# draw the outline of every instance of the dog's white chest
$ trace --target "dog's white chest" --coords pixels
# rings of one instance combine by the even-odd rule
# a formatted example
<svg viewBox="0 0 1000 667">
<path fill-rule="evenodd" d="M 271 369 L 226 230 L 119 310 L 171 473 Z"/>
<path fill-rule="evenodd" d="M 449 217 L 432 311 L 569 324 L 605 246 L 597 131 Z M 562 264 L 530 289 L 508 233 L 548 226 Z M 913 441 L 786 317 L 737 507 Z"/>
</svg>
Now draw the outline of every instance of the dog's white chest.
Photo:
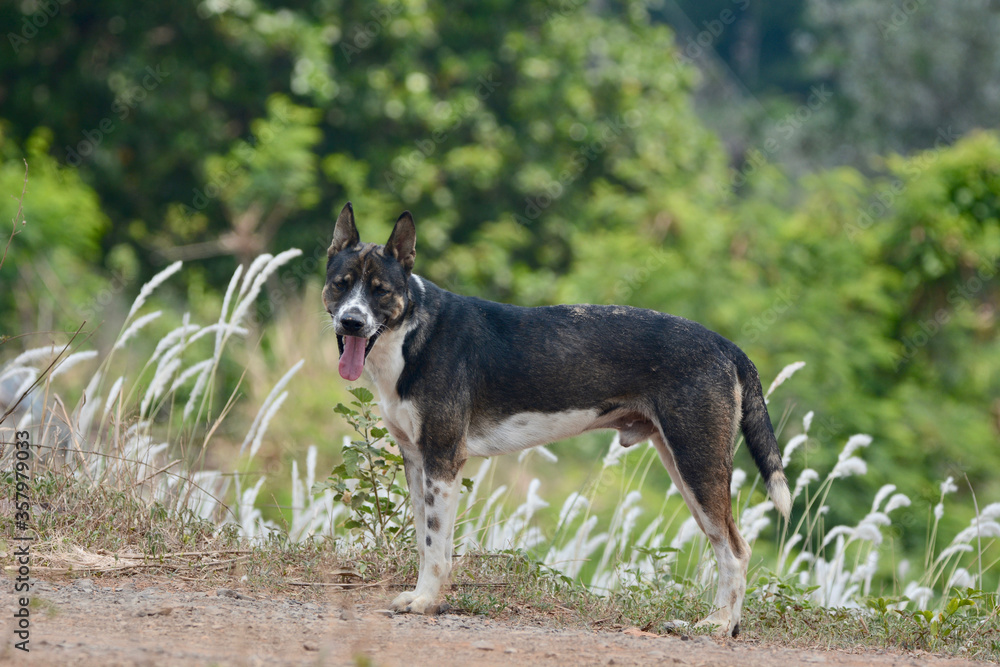
<svg viewBox="0 0 1000 667">
<path fill-rule="evenodd" d="M 518 413 L 504 419 L 485 432 L 468 438 L 467 443 L 467 452 L 473 456 L 493 456 L 520 451 L 527 448 L 545 444 L 580 434 L 590 429 L 598 417 L 597 410 L 570 410 L 556 413 L 530 412 Z"/>
<path fill-rule="evenodd" d="M 415 445 L 418 441 L 420 426 L 418 413 L 412 401 L 401 399 L 396 390 L 397 383 L 405 365 L 402 350 L 402 344 L 408 330 L 395 330 L 384 333 L 375 344 L 366 361 L 366 370 L 374 382 L 379 396 L 379 404 L 384 420 L 401 447 Z"/>
</svg>

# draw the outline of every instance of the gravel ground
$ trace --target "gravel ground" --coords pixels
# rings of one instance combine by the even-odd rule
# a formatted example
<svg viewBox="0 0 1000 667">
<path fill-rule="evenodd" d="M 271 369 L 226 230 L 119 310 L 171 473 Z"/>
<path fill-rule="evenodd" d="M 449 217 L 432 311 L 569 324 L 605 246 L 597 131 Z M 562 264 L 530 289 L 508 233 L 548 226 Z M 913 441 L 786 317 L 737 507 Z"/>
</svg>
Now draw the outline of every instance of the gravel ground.
<svg viewBox="0 0 1000 667">
<path fill-rule="evenodd" d="M 772 667 L 776 665 L 949 666 L 984 664 L 929 655 L 792 649 L 746 641 L 644 634 L 558 627 L 539 618 L 506 620 L 448 613 L 431 617 L 392 614 L 384 609 L 394 592 L 372 594 L 360 601 L 338 592 L 321 593 L 313 602 L 279 596 L 264 598 L 231 589 L 208 588 L 206 584 L 155 577 L 135 577 L 110 580 L 38 581 L 32 591 L 30 654 L 15 650 L 10 613 L 5 614 L 6 639 L 0 648 L 0 664 L 63 665 L 179 665 L 430 665 L 437 667 L 480 665 L 735 665 L 742 667 Z M 7 610 L 15 608 L 12 593 L 8 593 Z M 12 592 L 14 584 L 7 578 L 2 588 Z"/>
</svg>

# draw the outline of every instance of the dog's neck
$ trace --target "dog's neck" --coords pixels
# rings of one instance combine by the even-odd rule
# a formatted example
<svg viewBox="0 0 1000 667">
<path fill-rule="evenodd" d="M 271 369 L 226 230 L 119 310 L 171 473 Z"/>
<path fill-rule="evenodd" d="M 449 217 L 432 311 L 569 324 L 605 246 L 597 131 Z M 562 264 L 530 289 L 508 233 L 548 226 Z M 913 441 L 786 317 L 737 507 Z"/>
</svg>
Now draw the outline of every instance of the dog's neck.
<svg viewBox="0 0 1000 667">
<path fill-rule="evenodd" d="M 422 322 L 427 320 L 430 312 L 434 310 L 434 301 L 431 291 L 436 288 L 427 281 L 414 274 L 409 279 L 406 310 L 405 314 L 399 323 L 381 335 L 373 347 L 366 362 L 366 370 L 374 382 L 381 397 L 390 397 L 396 394 L 396 384 L 404 368 L 403 346 L 408 334 Z"/>
</svg>

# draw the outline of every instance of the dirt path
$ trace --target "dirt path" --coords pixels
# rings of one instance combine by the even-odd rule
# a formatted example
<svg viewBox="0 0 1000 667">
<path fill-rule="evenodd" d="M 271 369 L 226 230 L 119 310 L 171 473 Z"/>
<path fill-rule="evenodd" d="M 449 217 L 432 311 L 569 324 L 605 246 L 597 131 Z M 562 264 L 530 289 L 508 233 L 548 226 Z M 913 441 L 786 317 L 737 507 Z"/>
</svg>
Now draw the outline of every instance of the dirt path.
<svg viewBox="0 0 1000 667">
<path fill-rule="evenodd" d="M 140 577 L 107 581 L 77 580 L 35 584 L 29 655 L 15 650 L 9 611 L 13 606 L 10 594 L 6 596 L 0 664 L 125 666 L 130 665 L 379 665 L 430 665 L 434 667 L 481 665 L 736 665 L 743 667 L 774 667 L 778 665 L 915 666 L 950 666 L 985 664 L 926 655 L 785 649 L 737 640 L 644 636 L 538 625 L 540 620 L 506 621 L 446 613 L 434 618 L 380 612 L 392 594 L 375 595 L 358 604 L 335 592 L 309 603 L 288 597 L 263 598 L 163 578 Z M 0 583 L 9 592 L 13 584 L 6 579 Z"/>
</svg>

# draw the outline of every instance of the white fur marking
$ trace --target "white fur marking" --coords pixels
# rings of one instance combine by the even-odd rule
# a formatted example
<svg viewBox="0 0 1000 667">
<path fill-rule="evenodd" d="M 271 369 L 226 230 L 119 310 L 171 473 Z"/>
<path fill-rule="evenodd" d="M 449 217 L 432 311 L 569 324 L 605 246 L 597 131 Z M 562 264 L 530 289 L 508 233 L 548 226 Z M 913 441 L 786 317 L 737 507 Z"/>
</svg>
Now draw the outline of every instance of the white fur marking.
<svg viewBox="0 0 1000 667">
<path fill-rule="evenodd" d="M 458 503 L 460 476 L 451 481 L 442 480 L 441 484 L 451 487 L 451 493 L 443 492 L 440 500 L 443 504 L 433 516 L 437 517 L 439 524 L 438 531 L 425 530 L 422 538 L 419 572 L 415 591 L 402 593 L 394 599 L 390 606 L 396 610 L 417 613 L 426 613 L 434 611 L 441 588 L 448 581 L 451 570 L 451 560 L 455 519 Z M 430 545 L 425 541 L 430 537 Z"/>
<path fill-rule="evenodd" d="M 413 277 L 421 295 L 425 295 L 425 288 L 422 280 L 419 275 L 413 274 Z"/>
<path fill-rule="evenodd" d="M 598 410 L 570 410 L 556 413 L 526 412 L 512 415 L 493 427 L 489 432 L 468 438 L 467 443 L 467 452 L 473 456 L 492 456 L 515 452 L 528 448 L 549 443 L 580 434 L 590 429 L 598 417 Z"/>
<path fill-rule="evenodd" d="M 333 321 L 338 325 L 346 312 L 356 308 L 363 316 L 365 321 L 363 331 L 375 330 L 375 321 L 374 316 L 364 297 L 364 283 L 358 282 L 352 290 L 347 299 L 338 309 Z"/>
<path fill-rule="evenodd" d="M 398 427 L 414 447 L 418 443 L 421 421 L 415 406 L 412 401 L 401 399 L 396 390 L 397 383 L 405 365 L 402 353 L 402 346 L 407 334 L 417 323 L 411 321 L 408 326 L 386 331 L 378 337 L 366 361 L 365 369 L 374 382 L 380 399 L 379 403 L 383 416 L 392 427 Z"/>
</svg>

